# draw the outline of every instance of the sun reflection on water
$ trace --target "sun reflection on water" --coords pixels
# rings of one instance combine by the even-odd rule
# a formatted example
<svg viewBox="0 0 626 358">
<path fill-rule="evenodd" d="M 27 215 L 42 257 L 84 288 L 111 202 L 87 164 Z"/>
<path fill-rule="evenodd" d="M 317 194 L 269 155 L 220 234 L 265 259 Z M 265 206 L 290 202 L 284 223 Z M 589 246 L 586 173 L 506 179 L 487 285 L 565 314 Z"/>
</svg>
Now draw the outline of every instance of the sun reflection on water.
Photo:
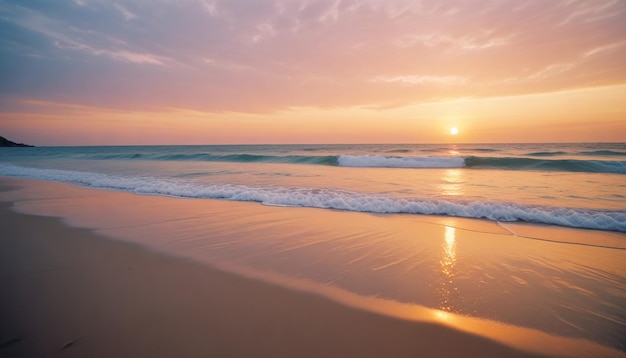
<svg viewBox="0 0 626 358">
<path fill-rule="evenodd" d="M 463 171 L 460 169 L 448 169 L 444 171 L 442 179 L 443 183 L 439 185 L 439 189 L 443 195 L 452 196 L 461 196 L 464 194 L 463 187 Z"/>
<path fill-rule="evenodd" d="M 440 261 L 441 266 L 441 270 L 443 274 L 442 280 L 440 286 L 440 292 L 441 298 L 440 309 L 444 311 L 453 311 L 454 307 L 451 301 L 451 296 L 459 290 L 454 285 L 455 267 L 457 258 L 456 255 L 456 227 L 446 226 L 445 229 L 443 249 Z"/>
</svg>

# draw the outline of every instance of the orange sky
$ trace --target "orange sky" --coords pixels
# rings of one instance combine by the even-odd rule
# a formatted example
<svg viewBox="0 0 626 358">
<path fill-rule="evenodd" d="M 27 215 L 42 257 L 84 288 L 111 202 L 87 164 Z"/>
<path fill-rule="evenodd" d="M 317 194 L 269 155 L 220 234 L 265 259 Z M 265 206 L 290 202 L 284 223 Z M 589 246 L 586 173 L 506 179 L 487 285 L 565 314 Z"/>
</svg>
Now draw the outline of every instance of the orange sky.
<svg viewBox="0 0 626 358">
<path fill-rule="evenodd" d="M 126 1 L 0 2 L 0 135 L 16 141 L 39 145 L 284 143 L 390 143 L 626 141 L 626 2 L 617 0 L 571 1 L 518 0 L 482 1 L 475 0 L 385 1 L 253 1 L 241 0 Z M 449 134 L 451 126 L 460 129 L 457 137 Z"/>
</svg>

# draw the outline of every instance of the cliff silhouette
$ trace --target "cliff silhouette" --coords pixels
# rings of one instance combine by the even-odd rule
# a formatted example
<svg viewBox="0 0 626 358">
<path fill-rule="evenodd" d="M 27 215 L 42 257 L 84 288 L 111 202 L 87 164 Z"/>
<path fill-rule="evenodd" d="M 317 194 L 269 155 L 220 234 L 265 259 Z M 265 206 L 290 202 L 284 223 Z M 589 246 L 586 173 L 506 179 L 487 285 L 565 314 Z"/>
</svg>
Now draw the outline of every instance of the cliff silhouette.
<svg viewBox="0 0 626 358">
<path fill-rule="evenodd" d="M 9 140 L 1 136 L 0 137 L 0 147 L 34 147 L 31 145 L 29 145 L 21 143 L 16 143 Z"/>
</svg>

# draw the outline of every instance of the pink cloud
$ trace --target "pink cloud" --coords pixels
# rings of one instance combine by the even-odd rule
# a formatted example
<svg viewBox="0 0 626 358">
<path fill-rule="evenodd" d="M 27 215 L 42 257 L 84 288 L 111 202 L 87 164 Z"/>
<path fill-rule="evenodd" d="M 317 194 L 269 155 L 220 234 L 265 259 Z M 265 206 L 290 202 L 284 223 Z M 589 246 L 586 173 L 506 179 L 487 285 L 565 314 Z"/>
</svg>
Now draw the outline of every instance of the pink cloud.
<svg viewBox="0 0 626 358">
<path fill-rule="evenodd" d="M 96 106 L 142 109 L 171 106 L 207 111 L 269 112 L 300 106 L 326 107 L 407 105 L 449 98 L 480 97 L 536 93 L 626 83 L 626 47 L 624 43 L 626 3 L 619 1 L 506 1 L 486 2 L 477 0 L 411 1 L 279 1 L 253 2 L 241 0 L 186 0 L 178 2 L 102 2 L 50 3 L 45 8 L 18 4 L 0 5 L 0 20 L 16 31 L 2 31 L 0 45 L 7 49 L 5 60 L 13 70 L 0 73 L 6 80 L 1 93 Z M 54 90 L 34 85 L 36 77 Z M 27 55 L 41 59 L 37 62 L 23 60 Z M 8 45 L 21 43 L 18 51 Z"/>
</svg>

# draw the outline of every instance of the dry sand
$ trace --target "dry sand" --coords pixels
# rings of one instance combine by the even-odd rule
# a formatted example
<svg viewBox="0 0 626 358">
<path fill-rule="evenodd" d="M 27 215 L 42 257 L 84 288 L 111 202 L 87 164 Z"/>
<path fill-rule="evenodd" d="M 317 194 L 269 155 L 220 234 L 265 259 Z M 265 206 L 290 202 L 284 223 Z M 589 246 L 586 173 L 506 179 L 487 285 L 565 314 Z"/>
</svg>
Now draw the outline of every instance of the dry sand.
<svg viewBox="0 0 626 358">
<path fill-rule="evenodd" d="M 18 214 L 10 210 L 11 203 L 2 203 L 0 210 L 0 342 L 0 357 L 312 357 L 519 357 L 531 355 L 481 337 L 462 332 L 442 325 L 398 319 L 345 306 L 320 296 L 295 291 L 216 270 L 206 266 L 164 256 L 134 245 L 105 239 L 88 230 L 67 227 L 54 218 Z"/>
</svg>

